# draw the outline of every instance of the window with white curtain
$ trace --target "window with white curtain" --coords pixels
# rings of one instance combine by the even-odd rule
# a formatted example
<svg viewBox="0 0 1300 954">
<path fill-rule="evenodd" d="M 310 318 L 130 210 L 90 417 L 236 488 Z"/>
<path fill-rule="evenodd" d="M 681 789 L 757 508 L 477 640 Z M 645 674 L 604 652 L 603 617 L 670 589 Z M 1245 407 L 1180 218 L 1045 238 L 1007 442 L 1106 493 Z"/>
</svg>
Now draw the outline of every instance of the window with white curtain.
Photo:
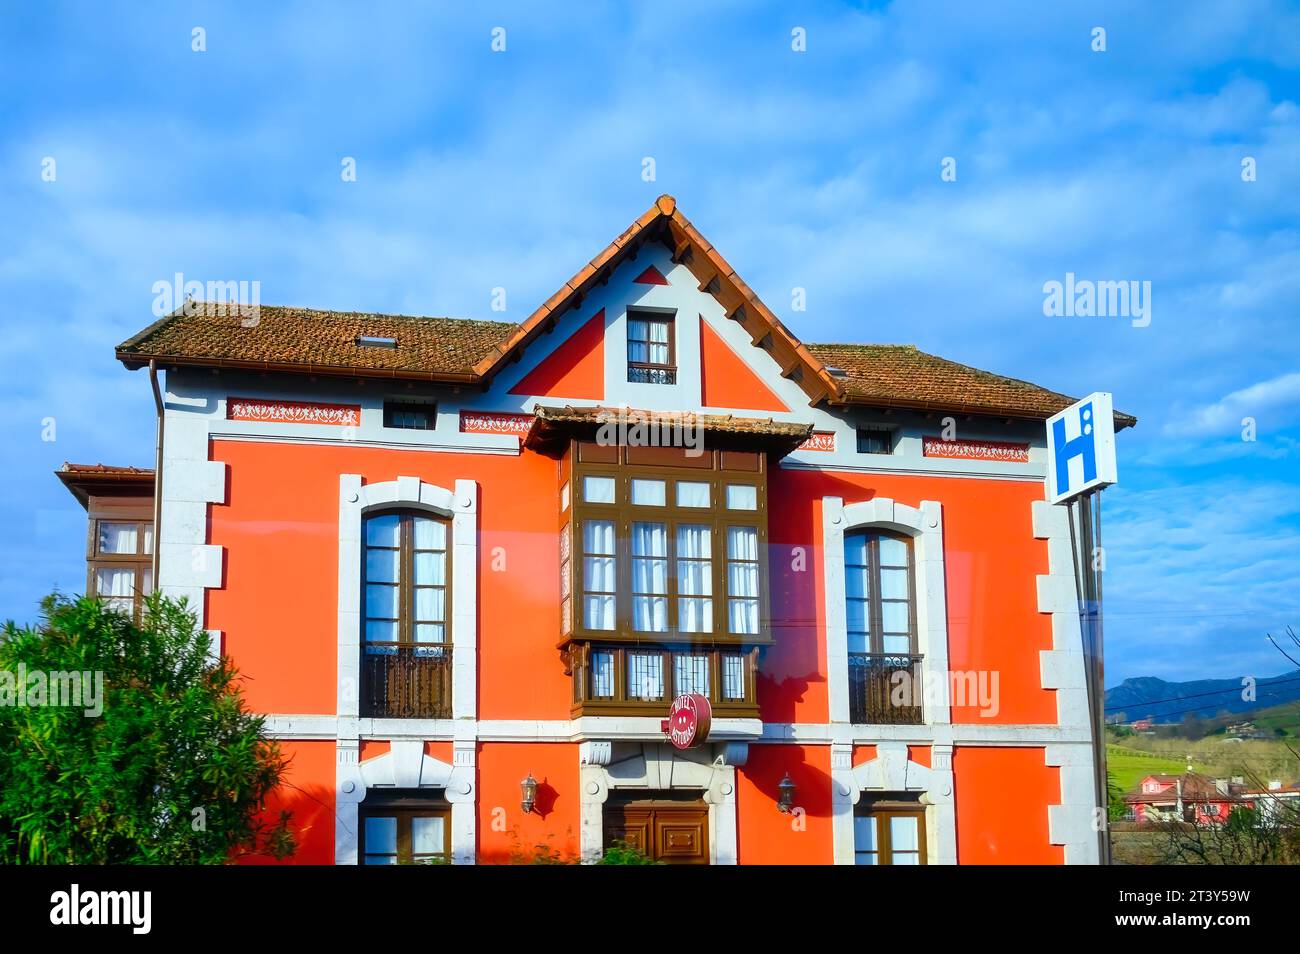
<svg viewBox="0 0 1300 954">
<path fill-rule="evenodd" d="M 614 522 L 609 520 L 584 520 L 582 524 L 583 568 L 583 613 L 586 627 L 595 630 L 614 630 L 616 626 L 616 598 L 617 582 L 616 571 L 615 528 Z"/>
<path fill-rule="evenodd" d="M 614 670 L 615 660 L 615 654 L 610 651 L 596 651 L 591 654 L 591 697 L 599 699 L 613 697 L 615 674 Z"/>
<path fill-rule="evenodd" d="M 422 513 L 404 511 L 380 513 L 367 517 L 364 530 L 365 550 L 364 628 L 367 651 L 373 653 L 391 652 L 398 644 L 426 644 L 426 653 L 435 651 L 427 644 L 440 645 L 449 642 L 447 627 L 447 590 L 448 530 L 446 521 Z"/>
<path fill-rule="evenodd" d="M 133 523 L 106 521 L 100 520 L 99 525 L 99 553 L 118 555 L 135 554 L 139 553 L 139 524 Z"/>
<path fill-rule="evenodd" d="M 677 529 L 676 556 L 678 631 L 686 633 L 712 633 L 712 527 L 708 525 L 679 525 Z"/>
<path fill-rule="evenodd" d="M 759 569 L 757 528 L 730 526 L 727 530 L 728 629 L 731 634 L 753 635 L 759 632 Z"/>
<path fill-rule="evenodd" d="M 631 558 L 632 580 L 632 620 L 634 629 L 641 632 L 667 632 L 668 556 L 667 524 L 635 521 L 632 525 Z"/>
<path fill-rule="evenodd" d="M 859 865 L 905 865 L 914 866 L 926 864 L 925 814 L 923 808 L 918 805 L 901 805 L 897 803 L 873 803 L 864 801 L 854 812 L 854 837 L 855 863 Z"/>
<path fill-rule="evenodd" d="M 95 570 L 95 592 L 113 609 L 130 613 L 133 608 L 136 586 L 136 570 L 132 568 L 103 567 Z"/>
<path fill-rule="evenodd" d="M 909 540 L 887 532 L 875 530 L 858 530 L 845 535 L 846 626 L 849 653 L 892 654 L 904 655 L 915 652 L 915 618 L 912 573 L 912 548 Z"/>
</svg>

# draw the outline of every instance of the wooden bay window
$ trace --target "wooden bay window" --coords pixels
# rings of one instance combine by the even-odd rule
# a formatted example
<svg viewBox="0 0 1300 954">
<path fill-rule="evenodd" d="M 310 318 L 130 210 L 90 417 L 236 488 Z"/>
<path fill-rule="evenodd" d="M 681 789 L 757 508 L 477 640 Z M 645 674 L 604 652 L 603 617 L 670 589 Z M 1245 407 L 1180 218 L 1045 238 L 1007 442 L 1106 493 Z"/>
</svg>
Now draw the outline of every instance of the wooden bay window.
<svg viewBox="0 0 1300 954">
<path fill-rule="evenodd" d="M 725 713 L 753 713 L 757 648 L 772 642 L 767 630 L 765 460 L 760 453 L 702 450 L 694 457 L 676 449 L 611 447 L 575 442 L 561 491 L 562 649 L 574 681 L 574 711 L 622 713 L 630 709 L 659 713 L 676 694 L 700 691 Z"/>
</svg>

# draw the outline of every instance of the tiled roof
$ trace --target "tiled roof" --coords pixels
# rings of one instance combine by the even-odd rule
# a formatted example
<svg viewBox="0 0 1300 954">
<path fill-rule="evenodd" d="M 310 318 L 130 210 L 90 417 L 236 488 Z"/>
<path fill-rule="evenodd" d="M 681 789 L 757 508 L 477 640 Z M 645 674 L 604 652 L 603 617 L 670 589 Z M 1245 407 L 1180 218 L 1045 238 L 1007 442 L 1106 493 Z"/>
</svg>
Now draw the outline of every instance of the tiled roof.
<svg viewBox="0 0 1300 954">
<path fill-rule="evenodd" d="M 977 369 L 923 352 L 910 345 L 809 344 L 807 348 L 823 365 L 843 372 L 841 380 L 844 403 L 927 409 L 944 408 L 955 412 L 978 413 L 1021 418 L 1045 419 L 1074 403 L 1076 399 L 1022 380 Z M 1131 415 L 1115 413 L 1116 427 L 1132 426 L 1136 420 Z"/>
<path fill-rule="evenodd" d="M 902 345 L 804 344 L 785 327 L 677 207 L 672 196 L 663 196 L 521 323 L 312 310 L 292 307 L 260 306 L 257 312 L 204 302 L 161 319 L 118 347 L 117 356 L 130 368 L 146 366 L 152 358 L 164 367 L 177 365 L 400 378 L 483 385 L 609 277 L 614 269 L 647 242 L 662 242 L 737 323 L 775 360 L 782 376 L 799 384 L 813 403 L 909 408 L 1043 420 L 1074 402 L 1067 396 L 1023 381 L 961 365 Z M 396 347 L 366 347 L 357 343 L 360 335 L 395 339 Z M 1132 426 L 1134 417 L 1116 412 L 1116 427 Z"/>
<path fill-rule="evenodd" d="M 660 426 L 676 424 L 700 427 L 707 431 L 722 433 L 766 435 L 778 437 L 805 439 L 811 435 L 813 428 L 811 424 L 779 422 L 769 418 L 757 418 L 689 412 L 661 412 L 623 408 L 591 407 L 567 407 L 559 408 L 538 405 L 535 409 L 535 415 L 539 420 L 558 423 L 594 424 L 609 421 L 626 421 L 630 427 L 638 423 Z"/>
<path fill-rule="evenodd" d="M 76 464 L 65 462 L 55 474 L 65 486 L 84 507 L 92 494 L 101 495 L 135 497 L 150 496 L 154 491 L 154 469 L 100 464 Z"/>
<path fill-rule="evenodd" d="M 119 346 L 116 354 L 130 369 L 146 365 L 152 357 L 168 365 L 195 365 L 420 378 L 431 380 L 477 380 L 473 364 L 518 326 L 505 322 L 331 311 L 263 305 L 255 309 L 220 303 L 196 302 L 187 315 L 183 309 L 160 320 Z M 395 339 L 396 347 L 369 347 L 357 343 L 360 336 Z"/>
<path fill-rule="evenodd" d="M 152 478 L 155 471 L 151 468 L 140 468 L 132 466 L 121 466 L 101 464 L 73 464 L 66 461 L 56 473 L 70 477 L 116 478 L 120 479 L 141 478 Z"/>
</svg>

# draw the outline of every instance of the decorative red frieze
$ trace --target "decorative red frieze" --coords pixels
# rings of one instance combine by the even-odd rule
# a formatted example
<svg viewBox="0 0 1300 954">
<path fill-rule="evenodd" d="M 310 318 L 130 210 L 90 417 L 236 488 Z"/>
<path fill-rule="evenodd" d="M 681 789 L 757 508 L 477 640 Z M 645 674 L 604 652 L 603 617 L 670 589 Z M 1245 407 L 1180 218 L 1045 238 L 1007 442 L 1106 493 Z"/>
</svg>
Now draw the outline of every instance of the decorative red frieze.
<svg viewBox="0 0 1300 954">
<path fill-rule="evenodd" d="M 1029 461 L 1029 443 L 1021 443 L 993 441 L 957 440 L 946 441 L 936 436 L 924 436 L 923 441 L 923 455 L 927 457 L 957 459 L 967 459 L 1025 463 Z"/>
<path fill-rule="evenodd" d="M 267 423 L 318 424 L 356 427 L 360 425 L 360 406 L 323 403 L 229 397 L 226 406 L 227 420 L 251 421 Z"/>
<path fill-rule="evenodd" d="M 798 450 L 826 452 L 834 452 L 836 447 L 835 436 L 834 432 L 813 432 L 804 442 L 799 445 Z"/>
<path fill-rule="evenodd" d="M 462 433 L 499 434 L 522 436 L 526 435 L 534 419 L 533 415 L 521 414 L 461 411 L 459 428 Z"/>
</svg>

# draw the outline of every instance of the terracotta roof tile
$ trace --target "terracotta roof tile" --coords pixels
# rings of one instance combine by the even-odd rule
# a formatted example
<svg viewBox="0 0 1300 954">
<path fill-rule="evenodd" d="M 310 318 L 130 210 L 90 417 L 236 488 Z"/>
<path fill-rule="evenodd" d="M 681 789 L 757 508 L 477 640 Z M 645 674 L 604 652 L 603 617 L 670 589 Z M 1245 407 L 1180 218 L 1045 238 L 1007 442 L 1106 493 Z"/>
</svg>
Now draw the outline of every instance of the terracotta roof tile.
<svg viewBox="0 0 1300 954">
<path fill-rule="evenodd" d="M 222 366 L 329 374 L 351 374 L 485 385 L 492 377 L 643 241 L 660 240 L 683 250 L 692 272 L 703 281 L 717 273 L 716 295 L 732 315 L 737 315 L 754 341 L 766 341 L 784 373 L 803 387 L 812 403 L 897 407 L 1042 420 L 1068 406 L 1075 399 L 1030 383 L 973 368 L 921 352 L 909 345 L 803 344 L 766 306 L 678 208 L 672 196 L 664 195 L 521 323 L 328 311 L 262 305 L 256 319 L 212 304 L 201 304 L 194 315 L 174 314 L 156 322 L 118 347 L 117 356 L 130 368 L 142 367 L 152 358 L 164 365 Z M 360 335 L 396 338 L 396 348 L 361 347 L 355 339 Z M 1116 412 L 1116 427 L 1132 426 L 1134 417 Z M 828 373 L 827 366 L 842 369 L 843 375 Z"/>
<path fill-rule="evenodd" d="M 1067 407 L 1077 399 L 1025 381 L 966 366 L 921 351 L 911 345 L 808 344 L 806 349 L 823 365 L 845 372 L 840 379 L 845 403 L 879 406 L 910 407 L 1044 420 Z M 1116 427 L 1131 426 L 1136 420 L 1131 415 L 1115 412 Z"/>
<path fill-rule="evenodd" d="M 362 372 L 437 379 L 474 378 L 473 365 L 499 342 L 518 328 L 514 323 L 447 318 L 326 311 L 302 308 L 264 305 L 257 310 L 204 302 L 189 315 L 179 311 L 160 320 L 118 347 L 118 357 L 129 367 L 138 367 L 157 357 L 163 363 L 279 368 L 326 373 Z M 396 339 L 396 348 L 360 346 L 356 340 L 362 335 Z"/>
</svg>

